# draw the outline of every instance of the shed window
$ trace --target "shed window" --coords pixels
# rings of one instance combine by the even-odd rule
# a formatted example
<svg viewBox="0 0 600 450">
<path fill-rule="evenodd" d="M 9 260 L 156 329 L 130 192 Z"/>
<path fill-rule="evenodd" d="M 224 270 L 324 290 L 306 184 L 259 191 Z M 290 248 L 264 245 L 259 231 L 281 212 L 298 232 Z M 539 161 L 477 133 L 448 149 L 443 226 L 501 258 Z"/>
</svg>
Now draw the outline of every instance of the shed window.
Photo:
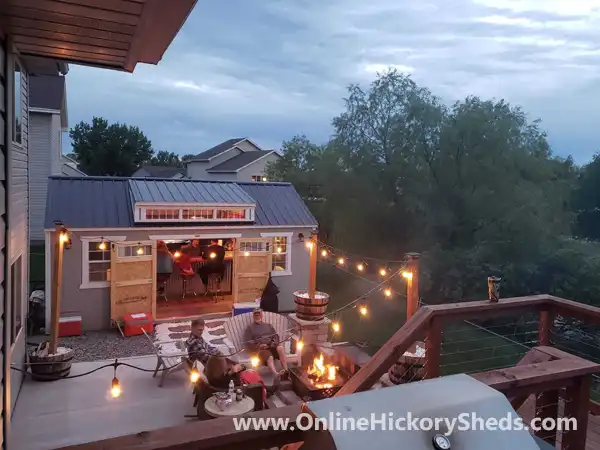
<svg viewBox="0 0 600 450">
<path fill-rule="evenodd" d="M 265 252 L 269 250 L 267 246 L 264 242 L 256 241 L 242 241 L 240 244 L 240 252 Z"/>
<path fill-rule="evenodd" d="M 280 236 L 276 237 L 273 237 L 272 266 L 272 272 L 288 272 L 292 269 L 290 268 L 291 262 L 290 258 L 291 254 L 291 249 L 289 245 L 289 238 L 285 236 Z"/>
<path fill-rule="evenodd" d="M 214 219 L 214 209 L 203 209 L 191 208 L 189 209 L 182 209 L 182 219 L 186 220 L 203 219 Z"/>
<path fill-rule="evenodd" d="M 124 258 L 146 256 L 152 256 L 152 246 L 150 245 L 140 244 L 142 245 L 130 245 L 124 246 L 122 245 L 118 246 L 118 254 L 119 258 Z"/>
<path fill-rule="evenodd" d="M 267 180 L 267 178 L 265 176 L 261 175 L 253 175 L 251 178 L 253 182 L 266 182 Z"/>
<path fill-rule="evenodd" d="M 105 282 L 108 280 L 107 275 L 107 271 L 110 267 L 110 263 L 111 259 L 109 246 L 102 251 L 99 247 L 102 241 L 88 241 L 88 247 L 87 252 L 88 256 L 87 267 L 83 270 L 87 270 L 88 277 L 87 281 L 91 283 L 98 282 Z"/>
<path fill-rule="evenodd" d="M 14 68 L 14 89 L 13 104 L 14 112 L 13 141 L 19 144 L 23 143 L 22 142 L 22 74 L 21 69 L 19 63 L 15 61 Z"/>
<path fill-rule="evenodd" d="M 146 208 L 146 219 L 151 220 L 179 220 L 179 209 L 170 208 Z"/>
<path fill-rule="evenodd" d="M 238 219 L 243 220 L 246 216 L 246 209 L 216 209 L 217 219 L 227 219 L 229 220 L 234 219 Z"/>
</svg>

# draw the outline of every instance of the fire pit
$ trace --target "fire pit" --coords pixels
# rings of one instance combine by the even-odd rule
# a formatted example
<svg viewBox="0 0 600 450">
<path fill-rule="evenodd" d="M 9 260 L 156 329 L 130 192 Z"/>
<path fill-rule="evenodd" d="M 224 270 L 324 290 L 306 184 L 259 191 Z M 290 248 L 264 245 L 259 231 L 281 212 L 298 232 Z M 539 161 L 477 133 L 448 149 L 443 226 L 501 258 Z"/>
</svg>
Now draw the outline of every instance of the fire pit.
<svg viewBox="0 0 600 450">
<path fill-rule="evenodd" d="M 331 397 L 339 390 L 350 377 L 345 368 L 337 365 L 335 355 L 332 359 L 315 347 L 311 349 L 304 348 L 301 360 L 310 362 L 302 366 L 290 368 L 290 376 L 294 392 L 305 401 L 314 400 L 318 400 Z"/>
</svg>

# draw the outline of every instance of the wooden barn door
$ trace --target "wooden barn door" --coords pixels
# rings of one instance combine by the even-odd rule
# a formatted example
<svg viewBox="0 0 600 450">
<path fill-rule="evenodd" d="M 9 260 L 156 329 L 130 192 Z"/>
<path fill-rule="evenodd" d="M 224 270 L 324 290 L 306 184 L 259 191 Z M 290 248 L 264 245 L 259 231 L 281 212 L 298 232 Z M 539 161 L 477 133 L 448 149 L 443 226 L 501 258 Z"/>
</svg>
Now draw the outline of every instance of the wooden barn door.
<svg viewBox="0 0 600 450">
<path fill-rule="evenodd" d="M 263 289 L 266 285 L 268 278 L 272 268 L 272 239 L 258 238 L 241 238 L 237 240 L 234 261 L 234 302 L 251 302 L 261 297 Z"/>
<path fill-rule="evenodd" d="M 125 314 L 150 313 L 155 317 L 156 309 L 156 244 L 151 241 L 143 242 L 121 242 L 112 244 L 111 255 L 110 286 L 111 306 L 111 321 L 121 320 Z"/>
</svg>

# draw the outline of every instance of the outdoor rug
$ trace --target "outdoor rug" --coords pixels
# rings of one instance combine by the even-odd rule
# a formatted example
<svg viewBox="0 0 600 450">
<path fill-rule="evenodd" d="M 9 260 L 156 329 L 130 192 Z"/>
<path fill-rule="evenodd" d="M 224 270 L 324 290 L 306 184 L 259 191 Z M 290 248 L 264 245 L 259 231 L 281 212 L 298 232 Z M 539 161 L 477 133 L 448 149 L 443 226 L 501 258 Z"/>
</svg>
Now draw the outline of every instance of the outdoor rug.
<svg viewBox="0 0 600 450">
<path fill-rule="evenodd" d="M 219 349 L 222 353 L 227 354 L 233 346 L 232 342 L 228 339 L 223 324 L 230 318 L 221 318 L 217 319 L 209 319 L 205 320 L 205 329 L 203 335 L 205 341 Z M 191 329 L 191 321 L 179 321 L 175 322 L 168 322 L 155 324 L 155 341 L 168 341 L 172 340 L 183 341 L 189 337 Z M 162 346 L 163 351 L 172 352 L 176 352 L 180 351 L 177 347 L 175 343 L 169 343 Z"/>
</svg>

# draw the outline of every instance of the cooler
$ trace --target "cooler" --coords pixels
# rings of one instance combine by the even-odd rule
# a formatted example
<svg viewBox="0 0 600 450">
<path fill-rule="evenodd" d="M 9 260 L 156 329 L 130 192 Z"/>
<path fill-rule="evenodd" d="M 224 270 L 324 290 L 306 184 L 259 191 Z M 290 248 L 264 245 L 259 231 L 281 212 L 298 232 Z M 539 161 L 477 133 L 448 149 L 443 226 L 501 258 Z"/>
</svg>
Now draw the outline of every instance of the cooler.
<svg viewBox="0 0 600 450">
<path fill-rule="evenodd" d="M 65 316 L 59 318 L 59 322 L 58 331 L 59 337 L 79 336 L 82 335 L 82 316 Z"/>
<path fill-rule="evenodd" d="M 234 316 L 242 314 L 251 312 L 256 308 L 260 307 L 260 299 L 258 299 L 254 301 L 256 302 L 250 302 L 234 303 L 233 305 L 232 316 Z"/>
<path fill-rule="evenodd" d="M 128 314 L 124 316 L 124 330 L 123 332 L 126 337 L 129 337 L 138 335 L 142 335 L 144 331 L 147 333 L 151 333 L 153 329 L 154 322 L 151 315 L 146 313 L 139 313 L 135 314 Z"/>
</svg>

